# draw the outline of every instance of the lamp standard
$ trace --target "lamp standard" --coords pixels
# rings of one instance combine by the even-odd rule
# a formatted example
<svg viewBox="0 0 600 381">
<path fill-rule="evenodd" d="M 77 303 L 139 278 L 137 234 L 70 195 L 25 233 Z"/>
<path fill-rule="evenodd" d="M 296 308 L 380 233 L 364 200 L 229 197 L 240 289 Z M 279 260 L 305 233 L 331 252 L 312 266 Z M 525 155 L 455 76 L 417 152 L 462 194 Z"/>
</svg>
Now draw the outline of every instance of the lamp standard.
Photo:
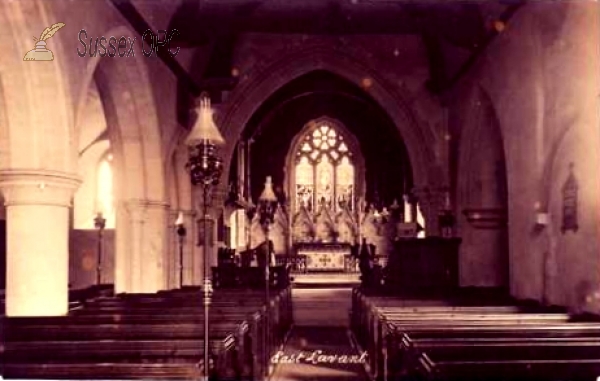
<svg viewBox="0 0 600 381">
<path fill-rule="evenodd" d="M 183 213 L 179 211 L 178 217 L 175 223 L 176 231 L 179 238 L 179 287 L 182 288 L 183 286 L 183 267 L 184 269 L 183 260 L 183 247 L 186 234 L 186 229 L 183 222 Z"/>
<path fill-rule="evenodd" d="M 202 96 L 197 111 L 197 119 L 185 143 L 188 147 L 189 156 L 186 168 L 189 172 L 192 185 L 201 185 L 203 193 L 203 224 L 204 236 L 203 240 L 204 252 L 204 269 L 203 294 L 204 316 L 204 360 L 203 365 L 205 380 L 210 376 L 209 314 L 212 292 L 212 285 L 210 274 L 209 237 L 212 232 L 208 231 L 207 220 L 209 216 L 209 197 L 213 186 L 218 185 L 223 167 L 223 160 L 217 156 L 217 146 L 223 145 L 225 142 L 213 120 L 213 111 L 208 97 Z"/>
<path fill-rule="evenodd" d="M 94 219 L 94 225 L 97 230 L 98 228 L 98 251 L 97 256 L 96 279 L 96 284 L 99 285 L 101 284 L 102 272 L 103 248 L 103 231 L 106 224 L 106 220 L 103 216 L 99 211 Z"/>
<path fill-rule="evenodd" d="M 266 250 L 265 283 L 265 301 L 267 308 L 267 319 L 270 320 L 270 282 L 271 248 L 271 243 L 269 237 L 270 226 L 274 221 L 274 216 L 277 205 L 277 199 L 273 190 L 271 178 L 272 177 L 268 176 L 265 183 L 265 187 L 259 199 L 258 208 L 260 223 L 264 231 L 267 250 Z M 270 348 L 270 338 L 268 330 L 265 330 L 265 343 L 267 348 Z M 270 353 L 266 349 L 265 354 L 265 364 L 267 364 L 267 378 L 269 374 L 269 370 L 268 366 Z"/>
</svg>

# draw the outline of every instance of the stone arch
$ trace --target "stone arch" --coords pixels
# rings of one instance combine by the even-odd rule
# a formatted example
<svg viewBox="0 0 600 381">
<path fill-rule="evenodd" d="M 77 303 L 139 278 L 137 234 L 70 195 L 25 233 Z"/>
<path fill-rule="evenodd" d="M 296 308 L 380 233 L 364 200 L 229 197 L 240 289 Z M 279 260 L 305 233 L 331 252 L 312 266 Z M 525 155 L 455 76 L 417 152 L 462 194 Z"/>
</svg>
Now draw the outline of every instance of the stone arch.
<svg viewBox="0 0 600 381">
<path fill-rule="evenodd" d="M 463 239 L 459 264 L 461 277 L 460 281 L 462 286 L 508 287 L 509 275 L 508 230 L 508 183 L 504 142 L 500 122 L 491 99 L 486 91 L 478 86 L 473 91 L 470 98 L 472 107 L 468 111 L 468 116 L 460 135 L 457 186 L 458 227 Z"/>
<path fill-rule="evenodd" d="M 6 104 L 6 100 L 3 82 L 3 77 L 4 76 L 0 75 L 0 169 L 10 167 L 10 130 L 7 112 Z"/>
<path fill-rule="evenodd" d="M 506 178 L 504 138 L 503 140 L 499 119 L 496 113 L 491 99 L 487 93 L 480 87 L 472 94 L 473 106 L 469 112 L 470 116 L 461 133 L 461 137 L 459 145 L 459 153 L 458 190 L 457 194 L 460 205 L 466 206 L 470 203 L 477 203 L 475 192 L 473 188 L 474 171 L 479 163 L 475 163 L 472 159 L 481 151 L 481 138 L 494 140 L 498 143 L 493 147 L 488 147 L 497 151 L 493 153 L 500 155 L 499 159 L 503 160 L 504 177 Z M 505 208 L 507 200 L 493 200 L 503 202 Z M 489 202 L 492 200 L 479 200 L 479 202 Z M 499 189 L 500 192 L 506 193 L 506 189 Z M 489 198 L 489 194 L 481 196 Z"/>
<path fill-rule="evenodd" d="M 114 186 L 117 209 L 116 220 L 115 291 L 120 292 L 151 292 L 164 288 L 168 280 L 166 273 L 168 235 L 165 224 L 167 220 L 167 197 L 161 133 L 149 71 L 141 55 L 128 58 L 128 66 L 116 61 L 95 56 L 89 59 L 79 91 L 76 114 L 76 121 L 78 128 L 84 121 L 85 101 L 89 87 L 95 82 L 101 97 L 107 123 L 107 130 L 114 159 Z M 133 31 L 123 26 L 118 26 L 101 34 L 106 36 L 133 35 Z"/>
<path fill-rule="evenodd" d="M 59 58 L 41 63 L 23 62 L 23 56 L 35 47 L 30 36 L 39 36 L 44 27 L 56 22 L 50 6 L 42 1 L 2 2 L 0 6 L 0 21 L 7 31 L 0 42 L 3 58 L 0 66 L 3 96 L 2 139 L 1 145 L 0 184 L 8 211 L 7 229 L 6 290 L 6 316 L 60 316 L 68 312 L 68 288 L 69 276 L 68 259 L 69 209 L 72 196 L 80 183 L 77 173 L 77 149 L 73 143 L 74 131 L 68 60 Z M 47 45 L 56 57 L 67 57 L 59 34 Z M 25 227 L 31 226 L 32 220 L 36 225 L 35 237 L 29 236 Z M 36 188 L 42 192 L 31 193 Z M 52 277 L 47 276 L 48 271 L 52 271 Z M 42 208 L 32 208 L 43 204 Z"/>
<path fill-rule="evenodd" d="M 365 178 L 365 169 L 364 156 L 361 151 L 359 143 L 354 135 L 345 127 L 343 123 L 334 118 L 327 116 L 321 116 L 321 117 L 308 121 L 305 125 L 293 138 L 287 155 L 285 160 L 284 177 L 284 182 L 287 186 L 290 203 L 294 201 L 295 178 L 294 159 L 294 155 L 299 148 L 300 141 L 315 125 L 326 124 L 333 126 L 344 138 L 348 145 L 351 152 L 355 154 L 354 160 L 355 174 L 355 195 L 364 197 L 366 185 L 364 180 Z"/>
<path fill-rule="evenodd" d="M 5 118 L 1 132 L 3 136 L 1 149 L 7 155 L 0 163 L 0 168 L 36 168 L 62 172 L 75 179 L 77 171 L 77 148 L 72 142 L 75 135 L 71 105 L 72 100 L 68 82 L 67 60 L 55 59 L 42 65 L 24 62 L 23 58 L 27 52 L 33 49 L 34 45 L 30 36 L 38 36 L 42 29 L 38 30 L 42 25 L 52 25 L 55 21 L 50 6 L 41 0 L 31 2 L 2 2 L 0 15 L 3 24 L 10 34 L 0 42 L 3 54 L 2 71 L 11 75 L 2 76 Z M 67 55 L 61 36 L 57 34 L 48 46 L 53 52 L 55 57 L 63 57 Z M 25 142 L 29 145 L 26 151 L 22 147 Z"/>
<path fill-rule="evenodd" d="M 165 179 L 173 178 L 176 184 L 176 188 L 175 197 L 171 197 L 170 203 L 173 208 L 189 211 L 193 210 L 192 197 L 193 192 L 188 173 L 185 168 L 188 158 L 188 150 L 184 143 L 185 139 L 190 132 L 182 128 L 178 128 L 171 137 L 170 141 L 166 144 L 165 153 L 165 161 L 164 165 Z"/>
<path fill-rule="evenodd" d="M 250 72 L 245 84 L 240 84 L 231 95 L 231 102 L 218 119 L 226 141 L 235 142 L 252 116 L 262 104 L 276 91 L 291 81 L 315 70 L 326 70 L 356 84 L 361 84 L 364 78 L 370 78 L 371 84 L 367 90 L 370 95 L 387 113 L 398 129 L 407 147 L 408 155 L 414 171 L 415 186 L 424 186 L 434 179 L 432 168 L 435 158 L 433 151 L 435 137 L 427 127 L 419 123 L 407 100 L 410 94 L 401 94 L 393 88 L 373 70 L 360 59 L 358 54 L 347 54 L 348 47 L 344 46 L 344 51 L 339 47 L 327 45 L 310 47 L 287 54 L 283 54 L 283 58 L 262 69 L 256 69 Z M 225 178 L 229 178 L 229 165 L 235 144 L 229 144 L 225 155 Z"/>
<path fill-rule="evenodd" d="M 83 123 L 86 97 L 91 81 L 95 81 L 101 94 L 108 124 L 109 135 L 118 166 L 119 178 L 128 180 L 118 182 L 121 199 L 139 199 L 161 201 L 166 200 L 166 186 L 162 161 L 163 154 L 158 116 L 155 111 L 155 103 L 152 86 L 146 65 L 139 56 L 128 58 L 133 64 L 121 65 L 113 60 L 101 60 L 101 56 L 90 57 L 84 76 L 78 98 L 76 114 L 77 128 Z M 132 31 L 123 25 L 109 30 L 101 35 L 132 35 Z M 139 143 L 139 147 L 132 146 L 134 142 Z"/>
</svg>

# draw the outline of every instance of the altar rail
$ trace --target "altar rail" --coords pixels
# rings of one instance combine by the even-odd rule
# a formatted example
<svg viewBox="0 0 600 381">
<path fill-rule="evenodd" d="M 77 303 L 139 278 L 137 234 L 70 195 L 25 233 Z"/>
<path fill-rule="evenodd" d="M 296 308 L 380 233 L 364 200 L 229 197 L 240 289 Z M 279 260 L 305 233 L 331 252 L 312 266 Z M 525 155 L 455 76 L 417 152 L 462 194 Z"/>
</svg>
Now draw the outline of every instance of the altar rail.
<svg viewBox="0 0 600 381">
<path fill-rule="evenodd" d="M 306 255 L 295 255 L 277 254 L 275 257 L 277 266 L 283 266 L 289 268 L 291 273 L 307 273 L 306 262 Z M 358 259 L 353 257 L 350 255 L 344 255 L 344 273 L 356 273 L 360 272 L 359 267 Z M 374 264 L 378 264 L 383 267 L 385 267 L 387 263 L 387 256 L 383 255 L 376 255 L 374 262 Z"/>
</svg>

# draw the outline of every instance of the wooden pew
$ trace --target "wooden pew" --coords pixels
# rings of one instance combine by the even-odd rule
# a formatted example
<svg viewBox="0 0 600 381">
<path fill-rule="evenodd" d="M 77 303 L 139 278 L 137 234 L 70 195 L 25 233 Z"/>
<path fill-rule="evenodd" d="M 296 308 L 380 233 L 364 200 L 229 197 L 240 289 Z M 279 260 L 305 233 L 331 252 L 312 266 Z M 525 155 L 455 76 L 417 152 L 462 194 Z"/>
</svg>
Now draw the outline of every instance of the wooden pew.
<svg viewBox="0 0 600 381">
<path fill-rule="evenodd" d="M 268 345 L 261 340 L 265 331 L 273 329 L 265 320 L 264 312 L 257 311 L 258 307 L 229 305 L 212 306 L 209 314 L 211 338 L 215 337 L 215 332 L 221 327 L 226 327 L 225 332 L 232 332 L 235 327 L 242 327 L 236 335 L 236 351 L 242 358 L 251 359 L 251 364 L 241 364 L 242 368 L 247 365 L 252 369 L 262 369 L 266 366 L 262 360 L 264 351 L 269 351 Z M 153 309 L 136 309 L 128 314 L 126 310 L 110 310 L 110 312 L 99 310 L 93 313 L 83 310 L 74 317 L 77 324 L 92 324 L 96 327 L 107 328 L 112 323 L 129 330 L 127 335 L 134 335 L 137 325 L 160 324 L 176 324 L 173 334 L 177 333 L 181 337 L 197 337 L 202 338 L 204 334 L 204 310 L 200 308 L 193 310 L 177 308 L 165 308 L 164 311 L 169 311 L 169 315 L 160 314 L 152 315 Z M 101 331 L 97 334 L 102 337 L 107 335 L 106 331 Z M 94 332 L 87 333 L 93 336 Z M 143 328 L 141 332 L 147 332 Z"/>
<path fill-rule="evenodd" d="M 457 301 L 445 300 L 402 300 L 392 297 L 376 297 L 368 296 L 358 291 L 353 292 L 351 324 L 354 332 L 358 333 L 369 349 L 371 367 L 376 378 L 390 380 L 528 380 L 533 379 L 558 381 L 580 379 L 595 380 L 600 374 L 600 323 L 573 322 L 570 315 L 562 313 L 545 313 L 538 307 L 509 306 L 505 305 L 472 307 L 451 305 Z"/>
<path fill-rule="evenodd" d="M 382 335 L 381 328 L 383 320 L 407 320 L 422 321 L 427 320 L 436 321 L 434 320 L 443 321 L 447 319 L 457 319 L 461 318 L 472 321 L 478 321 L 484 319 L 503 320 L 518 320 L 520 315 L 522 319 L 540 321 L 550 320 L 555 321 L 565 321 L 570 317 L 564 314 L 544 315 L 535 315 L 531 314 L 519 315 L 514 315 L 519 309 L 514 306 L 454 306 L 432 305 L 428 306 L 385 307 L 371 306 L 367 312 L 362 312 L 361 330 L 362 340 L 361 345 L 373 354 L 369 357 L 373 362 L 373 366 L 378 362 L 378 358 L 381 352 Z"/>
<path fill-rule="evenodd" d="M 522 342 L 523 343 L 533 343 L 538 342 L 542 344 L 565 343 L 582 343 L 587 344 L 600 342 L 600 325 L 592 323 L 566 323 L 560 324 L 542 323 L 538 324 L 526 324 L 482 325 L 466 324 L 429 326 L 425 325 L 409 327 L 391 327 L 392 334 L 387 335 L 387 345 L 384 354 L 384 364 L 383 379 L 397 379 L 399 375 L 407 372 L 407 363 L 411 365 L 411 360 L 426 352 L 420 350 L 429 346 L 460 345 L 467 346 L 486 345 L 490 346 Z"/>
<path fill-rule="evenodd" d="M 85 373 L 86 368 L 72 359 L 79 354 L 80 359 L 124 359 L 111 368 L 106 366 L 102 372 L 93 372 L 97 378 L 105 378 L 122 371 L 120 377 L 135 378 L 186 378 L 198 373 L 197 366 L 203 354 L 203 309 L 196 306 L 188 297 L 194 293 L 173 293 L 174 295 L 161 295 L 162 301 L 154 295 L 129 295 L 125 297 L 97 300 L 67 317 L 55 318 L 29 318 L 9 319 L 9 339 L 14 340 L 7 343 L 8 372 L 16 376 L 27 374 L 34 376 L 48 364 L 48 374 L 58 379 L 62 375 L 68 378 L 90 378 L 77 376 L 78 369 Z M 241 310 L 238 302 L 218 301 L 211 309 L 211 350 L 227 352 L 237 336 L 243 336 L 239 329 L 243 326 L 248 331 L 248 317 L 254 311 L 254 316 L 261 318 L 266 307 L 262 298 L 250 298 L 242 292 L 219 296 L 224 297 L 241 295 L 246 305 Z M 248 348 L 231 353 L 250 353 L 254 367 L 245 374 L 248 378 L 259 379 L 265 373 L 267 364 L 261 362 L 261 352 L 271 348 L 260 348 L 262 334 L 269 327 L 255 322 L 253 334 L 245 335 L 252 339 Z M 25 363 L 17 361 L 27 353 L 31 354 L 30 359 L 43 358 L 46 351 L 46 364 Z M 167 352 L 176 363 L 145 364 L 149 361 L 160 361 Z M 35 332 L 42 333 L 42 338 L 55 340 L 48 346 L 53 350 L 51 356 L 43 347 L 49 341 L 40 341 Z M 52 359 L 66 359 L 73 363 L 73 367 L 68 369 L 68 364 L 52 363 Z M 139 372 L 126 363 L 126 359 L 139 362 Z M 290 291 L 282 290 L 283 298 L 291 295 Z M 217 368 L 224 369 L 230 365 L 217 364 Z M 221 377 L 230 377 L 231 373 L 221 373 Z M 239 343 L 238 348 L 243 349 L 243 343 Z M 165 311 L 173 314 L 165 317 Z M 181 316 L 178 312 L 190 312 Z M 272 299 L 270 304 L 273 308 L 275 304 Z M 111 348 L 116 354 L 110 355 Z M 73 351 L 73 347 L 83 349 Z M 181 301 L 187 299 L 187 303 Z"/>
<path fill-rule="evenodd" d="M 272 298 L 271 307 L 268 312 L 271 320 L 274 325 L 273 330 L 275 339 L 280 345 L 293 323 L 293 313 L 291 297 L 291 288 L 288 287 L 277 292 Z M 141 306 L 154 305 L 164 302 L 164 300 L 169 300 L 169 304 L 174 306 L 180 303 L 186 305 L 191 304 L 189 298 L 194 298 L 201 304 L 201 295 L 194 291 L 189 293 L 181 292 L 175 292 L 170 295 L 166 293 L 160 294 L 145 295 L 138 298 L 124 295 L 119 300 L 102 300 L 96 301 L 96 304 L 104 306 L 115 305 L 124 305 L 120 301 L 122 300 L 129 305 Z M 213 298 L 212 305 L 227 303 L 234 305 L 239 303 L 244 304 L 249 304 L 264 303 L 264 293 L 255 291 L 235 290 L 231 290 L 223 289 L 216 292 Z M 234 301 L 228 299 L 231 295 L 235 295 L 236 300 Z"/>
<path fill-rule="evenodd" d="M 368 349 L 370 364 L 375 375 L 380 374 L 383 366 L 381 352 L 384 347 L 382 337 L 381 328 L 386 319 L 397 319 L 412 320 L 418 323 L 424 320 L 428 320 L 432 323 L 449 319 L 459 319 L 458 314 L 468 314 L 463 318 L 469 321 L 476 322 L 483 320 L 505 320 L 517 323 L 526 320 L 523 324 L 535 324 L 548 321 L 568 321 L 569 315 L 565 314 L 526 314 L 519 317 L 514 313 L 532 312 L 539 311 L 539 308 L 525 308 L 513 305 L 506 305 L 506 298 L 500 298 L 501 305 L 493 305 L 494 297 L 485 305 L 472 305 L 472 301 L 467 298 L 458 297 L 453 300 L 429 299 L 403 299 L 393 296 L 371 296 L 364 293 L 359 289 L 354 289 L 352 295 L 352 313 L 351 320 L 354 333 L 362 347 Z M 458 301 L 466 301 L 469 305 L 451 305 Z"/>
<path fill-rule="evenodd" d="M 165 303 L 163 299 L 144 296 L 144 298 L 139 300 L 100 300 L 89 306 L 81 313 L 93 313 L 96 315 L 101 312 L 107 314 L 121 314 L 124 309 L 131 309 L 131 313 L 143 315 L 148 315 L 155 307 L 164 306 L 164 311 L 169 311 L 175 314 L 203 314 L 203 307 L 199 306 L 189 306 L 189 302 L 182 301 Z M 285 300 L 285 302 L 281 302 L 282 298 L 277 295 L 271 301 L 271 306 L 268 312 L 268 318 L 264 319 L 268 328 L 264 328 L 268 334 L 269 343 L 266 344 L 269 351 L 269 356 L 275 353 L 283 343 L 286 334 L 292 325 L 291 300 Z M 246 295 L 244 293 L 244 299 L 239 301 L 235 300 L 229 300 L 217 299 L 212 301 L 210 312 L 217 311 L 223 308 L 229 307 L 234 310 L 240 310 L 240 308 L 256 308 L 263 302 L 264 296 L 253 293 Z M 283 291 L 284 298 L 289 298 L 290 291 Z"/>
<path fill-rule="evenodd" d="M 563 359 L 530 359 L 508 360 L 496 360 L 492 359 L 482 360 L 446 361 L 432 359 L 423 354 L 415 377 L 409 376 L 409 380 L 464 381 L 492 381 L 517 380 L 558 381 L 564 380 L 575 381 L 592 381 L 597 380 L 600 370 L 600 358 L 571 358 L 568 354 L 564 354 L 569 358 Z M 540 356 L 545 352 L 544 348 L 539 347 Z M 581 354 L 578 350 L 577 355 Z"/>
<path fill-rule="evenodd" d="M 58 363 L 52 364 L 12 364 L 8 363 L 3 365 L 5 377 L 16 378 L 45 379 L 59 379 L 72 380 L 77 379 L 84 380 L 129 379 L 152 380 L 192 380 L 201 379 L 202 371 L 195 362 L 175 362 L 173 363 L 148 363 L 120 364 L 117 366 L 113 363 L 81 364 L 62 364 Z"/>
<path fill-rule="evenodd" d="M 149 321 L 145 323 L 140 319 L 136 322 L 105 324 L 93 321 L 93 317 L 87 316 L 84 322 L 79 317 L 58 323 L 52 321 L 43 323 L 29 324 L 15 323 L 13 319 L 6 325 L 5 361 L 10 363 L 35 362 L 42 359 L 49 362 L 60 360 L 72 362 L 74 356 L 79 356 L 80 361 L 105 359 L 100 362 L 112 362 L 121 357 L 121 362 L 140 360 L 164 362 L 170 358 L 164 356 L 166 349 L 173 349 L 171 342 L 203 342 L 203 322 L 183 322 L 179 319 L 161 322 Z M 210 326 L 212 354 L 217 359 L 216 370 L 222 376 L 229 375 L 228 368 L 237 372 L 252 371 L 257 365 L 247 363 L 249 354 L 244 351 L 252 350 L 247 343 L 248 326 L 243 320 L 244 314 L 215 316 Z M 171 352 L 171 357 L 177 359 L 186 359 L 191 356 L 189 352 L 176 350 Z M 203 358 L 203 345 L 196 352 L 196 364 Z M 237 322 L 223 320 L 234 318 Z M 31 321 L 37 318 L 23 318 Z M 54 348 L 50 353 L 46 348 Z"/>
<path fill-rule="evenodd" d="M 452 311 L 447 313 L 432 313 L 416 314 L 412 313 L 404 314 L 400 313 L 381 316 L 381 320 L 377 320 L 373 332 L 369 347 L 369 353 L 374 353 L 370 358 L 370 363 L 372 370 L 376 377 L 381 377 L 386 360 L 384 351 L 386 347 L 384 343 L 386 338 L 389 334 L 387 330 L 383 328 L 386 323 L 388 327 L 392 326 L 394 330 L 401 331 L 408 330 L 414 327 L 450 327 L 460 325 L 465 325 L 477 327 L 491 326 L 495 327 L 504 325 L 508 326 L 521 325 L 527 326 L 534 325 L 565 322 L 569 319 L 568 315 L 560 314 L 532 314 L 502 313 L 498 314 L 491 312 L 487 314 L 477 313 L 457 313 Z"/>
<path fill-rule="evenodd" d="M 519 306 L 503 304 L 491 304 L 483 306 L 476 306 L 469 304 L 465 305 L 461 304 L 456 301 L 437 299 L 401 299 L 395 296 L 371 296 L 364 293 L 359 289 L 355 288 L 352 295 L 351 327 L 361 345 L 366 345 L 370 333 L 364 331 L 363 328 L 372 326 L 372 321 L 374 313 L 373 309 L 396 308 L 402 308 L 404 309 L 412 307 L 416 309 L 421 309 L 426 308 L 431 311 L 436 310 L 446 311 L 448 306 L 456 306 L 464 310 L 479 310 L 486 311 L 492 308 L 496 311 L 517 312 L 536 311 L 531 309 L 525 309 Z M 463 301 L 459 299 L 458 302 Z"/>
<path fill-rule="evenodd" d="M 405 371 L 418 368 L 423 355 L 443 361 L 462 361 L 466 359 L 470 361 L 503 360 L 570 359 L 591 359 L 598 358 L 600 351 L 600 337 L 556 338 L 525 338 L 492 338 L 471 340 L 459 339 L 451 339 L 420 341 L 413 342 L 408 346 L 402 345 L 404 354 L 394 359 L 395 368 Z"/>
<path fill-rule="evenodd" d="M 293 313 L 291 301 L 291 288 L 287 288 L 278 291 L 273 297 L 272 306 L 273 308 L 269 310 L 270 319 L 274 322 L 273 330 L 275 339 L 280 343 L 291 326 L 293 322 Z M 187 305 L 191 304 L 189 299 L 196 300 L 201 304 L 201 294 L 196 290 L 185 292 L 173 292 L 172 296 L 165 292 L 157 294 L 147 295 L 136 297 L 124 295 L 119 300 L 100 300 L 96 303 L 106 306 L 110 304 L 122 305 L 121 300 L 127 302 L 127 305 L 143 305 L 161 303 L 165 300 L 170 300 L 170 305 L 176 305 L 180 303 Z M 226 298 L 236 295 L 236 301 L 229 301 L 230 305 L 239 303 L 246 304 L 264 303 L 264 293 L 255 291 L 219 289 L 213 296 L 213 306 L 217 303 L 221 304 L 227 302 Z"/>
<path fill-rule="evenodd" d="M 359 309 L 360 321 L 353 324 L 361 326 L 359 334 L 363 336 L 361 345 L 369 350 L 369 364 L 374 377 L 381 378 L 385 372 L 386 360 L 384 340 L 385 334 L 382 329 L 387 320 L 399 323 L 417 325 L 438 325 L 457 324 L 456 321 L 460 321 L 464 324 L 482 325 L 509 324 L 538 324 L 550 322 L 564 322 L 569 320 L 570 316 L 566 314 L 549 314 L 517 313 L 522 307 L 502 305 L 498 306 L 450 306 L 447 301 L 437 299 L 431 300 L 402 300 L 391 297 L 367 297 L 356 291 L 353 295 L 354 309 Z"/>
<path fill-rule="evenodd" d="M 277 349 L 276 345 L 283 345 L 283 333 L 290 329 L 291 323 L 291 317 L 285 305 L 292 302 L 288 299 L 291 295 L 291 290 L 280 290 L 279 295 L 275 295 L 271 300 L 271 307 L 268 314 L 263 317 L 262 324 L 258 330 L 252 330 L 256 333 L 252 335 L 255 339 L 252 342 L 259 346 L 261 350 L 256 350 L 252 352 L 260 365 L 260 369 L 266 369 L 269 358 Z M 218 290 L 215 296 L 226 298 L 233 296 L 246 302 L 252 301 L 246 304 L 255 305 L 261 305 L 264 301 L 264 293 L 253 291 L 248 292 L 243 290 L 237 291 L 226 291 Z M 228 305 L 235 310 L 239 310 L 239 302 L 214 298 L 211 307 L 211 315 L 216 307 L 220 308 L 224 305 Z M 194 292 L 190 293 L 181 293 L 186 297 L 192 296 L 198 299 L 199 294 Z M 144 298 L 151 298 L 153 302 L 156 301 L 156 296 L 144 296 Z M 173 310 L 170 306 L 169 310 L 179 314 L 182 310 Z M 280 303 L 281 300 L 287 298 L 286 303 Z M 198 314 L 203 314 L 203 311 L 193 311 Z M 265 335 L 272 332 L 276 333 L 273 335 Z M 266 344 L 263 338 L 267 339 Z M 285 319 L 286 315 L 290 317 Z"/>
</svg>

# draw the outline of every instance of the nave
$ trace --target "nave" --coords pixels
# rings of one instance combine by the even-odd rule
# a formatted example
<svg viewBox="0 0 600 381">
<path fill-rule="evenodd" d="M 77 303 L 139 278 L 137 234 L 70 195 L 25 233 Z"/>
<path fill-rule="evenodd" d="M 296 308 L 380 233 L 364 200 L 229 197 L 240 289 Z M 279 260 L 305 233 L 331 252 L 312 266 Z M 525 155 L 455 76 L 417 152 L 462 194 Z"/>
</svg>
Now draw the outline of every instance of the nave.
<svg viewBox="0 0 600 381">
<path fill-rule="evenodd" d="M 546 381 L 591 380 L 599 377 L 597 341 L 600 289 L 600 2 L 591 0 L 385 1 L 167 0 L 0 0 L 0 19 L 5 26 L 0 61 L 0 292 L 4 313 L 0 323 L 1 378 L 104 379 L 190 379 L 237 380 L 345 378 L 391 380 L 537 379 Z M 273 356 L 321 349 L 335 358 L 331 364 L 281 364 Z M 102 51 L 102 41 L 153 42 L 152 58 L 140 51 L 129 57 Z M 269 279 L 292 275 L 296 279 L 271 285 Z M 323 282 L 309 277 L 325 273 Z M 209 313 L 203 310 L 212 292 Z M 175 38 L 165 45 L 164 34 Z"/>
</svg>

